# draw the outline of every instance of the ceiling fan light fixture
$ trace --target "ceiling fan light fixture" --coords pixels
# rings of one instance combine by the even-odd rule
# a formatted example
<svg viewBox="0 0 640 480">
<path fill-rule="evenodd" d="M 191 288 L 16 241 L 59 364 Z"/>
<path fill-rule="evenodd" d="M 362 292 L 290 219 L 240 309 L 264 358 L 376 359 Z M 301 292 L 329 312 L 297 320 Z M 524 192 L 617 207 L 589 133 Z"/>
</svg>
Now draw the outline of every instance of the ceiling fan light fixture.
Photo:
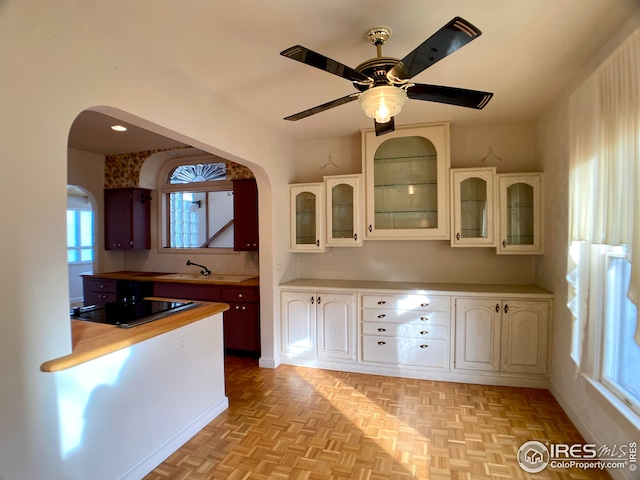
<svg viewBox="0 0 640 480">
<path fill-rule="evenodd" d="M 362 109 L 368 117 L 373 118 L 379 123 L 387 123 L 389 120 L 400 112 L 407 98 L 407 95 L 404 89 L 394 86 L 379 86 L 368 89 L 360 94 L 359 99 Z"/>
</svg>

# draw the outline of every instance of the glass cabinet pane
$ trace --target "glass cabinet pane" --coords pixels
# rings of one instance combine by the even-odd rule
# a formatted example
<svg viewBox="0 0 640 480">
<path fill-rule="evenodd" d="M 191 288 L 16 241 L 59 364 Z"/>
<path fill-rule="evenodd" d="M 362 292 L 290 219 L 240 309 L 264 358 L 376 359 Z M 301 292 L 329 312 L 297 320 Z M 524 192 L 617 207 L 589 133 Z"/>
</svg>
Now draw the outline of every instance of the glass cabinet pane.
<svg viewBox="0 0 640 480">
<path fill-rule="evenodd" d="M 347 184 L 337 184 L 331 190 L 331 237 L 335 239 L 338 238 L 353 238 L 354 234 L 354 223 L 353 218 L 354 210 L 354 190 L 352 186 Z"/>
<path fill-rule="evenodd" d="M 534 245 L 534 190 L 533 186 L 525 183 L 514 183 L 507 188 L 507 199 L 506 203 L 507 211 L 507 236 L 506 241 L 508 245 Z"/>
<path fill-rule="evenodd" d="M 387 139 L 376 150 L 373 162 L 374 168 L 373 178 L 374 188 L 374 225 L 376 229 L 429 229 L 438 227 L 438 167 L 436 149 L 427 138 L 415 136 Z"/>
<path fill-rule="evenodd" d="M 316 196 L 310 192 L 301 192 L 295 196 L 296 244 L 315 244 L 317 239 L 316 232 Z"/>
<path fill-rule="evenodd" d="M 484 179 L 473 177 L 465 179 L 461 182 L 460 187 L 461 228 L 460 235 L 463 238 L 487 238 L 488 234 L 488 212 L 487 183 Z"/>
</svg>

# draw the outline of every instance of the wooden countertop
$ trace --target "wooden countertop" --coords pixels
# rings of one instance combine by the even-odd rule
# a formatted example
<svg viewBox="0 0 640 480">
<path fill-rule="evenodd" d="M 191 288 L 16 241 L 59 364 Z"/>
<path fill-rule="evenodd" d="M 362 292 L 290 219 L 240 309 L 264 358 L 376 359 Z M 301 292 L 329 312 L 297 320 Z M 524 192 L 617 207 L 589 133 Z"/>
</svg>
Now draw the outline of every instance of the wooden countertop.
<svg viewBox="0 0 640 480">
<path fill-rule="evenodd" d="M 55 372 L 67 369 L 116 351 L 126 348 L 154 337 L 198 321 L 229 309 L 229 305 L 224 303 L 210 302 L 200 302 L 201 306 L 173 314 L 167 317 L 127 329 L 114 326 L 91 322 L 71 319 L 72 345 L 72 353 L 43 363 L 39 369 L 43 372 Z"/>
<path fill-rule="evenodd" d="M 182 283 L 204 285 L 223 285 L 247 287 L 259 287 L 259 278 L 258 276 L 239 282 L 234 282 L 210 279 L 186 278 L 165 278 L 166 275 L 171 275 L 171 272 L 149 272 L 127 271 L 118 271 L 114 272 L 86 274 L 81 275 L 82 277 L 121 280 L 144 281 L 155 282 L 178 283 Z"/>
<path fill-rule="evenodd" d="M 351 290 L 360 292 L 385 290 L 390 292 L 399 291 L 418 293 L 428 292 L 432 294 L 453 295 L 457 293 L 473 294 L 479 296 L 506 296 L 513 297 L 523 295 L 529 296 L 533 295 L 539 298 L 554 298 L 553 293 L 534 285 L 485 284 L 437 283 L 415 282 L 376 281 L 358 280 L 337 280 L 300 278 L 280 284 L 279 288 L 296 289 L 306 289 L 311 288 L 321 290 Z"/>
</svg>

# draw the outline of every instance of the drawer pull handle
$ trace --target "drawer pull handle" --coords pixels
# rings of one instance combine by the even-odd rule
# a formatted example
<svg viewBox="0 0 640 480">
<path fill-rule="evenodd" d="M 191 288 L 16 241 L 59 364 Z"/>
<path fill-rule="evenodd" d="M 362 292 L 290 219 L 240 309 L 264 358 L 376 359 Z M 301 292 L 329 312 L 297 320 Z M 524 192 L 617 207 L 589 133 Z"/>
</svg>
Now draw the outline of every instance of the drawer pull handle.
<svg viewBox="0 0 640 480">
<path fill-rule="evenodd" d="M 378 328 L 377 331 L 380 332 L 386 332 L 386 329 L 384 328 Z"/>
<path fill-rule="evenodd" d="M 378 305 L 382 305 L 386 304 L 386 301 L 378 301 L 377 303 Z"/>
<path fill-rule="evenodd" d="M 311 304 L 314 304 L 315 300 L 315 297 L 312 296 L 310 300 Z"/>
<path fill-rule="evenodd" d="M 499 312 L 500 310 L 500 304 L 496 304 L 496 312 Z"/>
<path fill-rule="evenodd" d="M 378 318 L 382 318 L 386 317 L 386 314 L 381 314 L 376 317 Z"/>
<path fill-rule="evenodd" d="M 428 321 L 429 319 L 429 318 L 425 316 L 421 316 L 420 319 L 422 321 Z"/>
<path fill-rule="evenodd" d="M 428 348 L 428 345 L 420 345 L 420 347 L 421 349 Z"/>
<path fill-rule="evenodd" d="M 421 303 L 420 305 L 421 307 L 425 307 L 429 306 L 429 303 Z"/>
<path fill-rule="evenodd" d="M 376 343 L 379 345 L 384 345 L 387 343 L 383 341 L 380 341 Z"/>
<path fill-rule="evenodd" d="M 422 335 L 426 335 L 430 332 L 426 331 L 420 331 L 420 334 Z"/>
<path fill-rule="evenodd" d="M 508 304 L 505 304 L 504 308 L 504 312 L 505 314 L 508 313 L 509 309 Z"/>
</svg>

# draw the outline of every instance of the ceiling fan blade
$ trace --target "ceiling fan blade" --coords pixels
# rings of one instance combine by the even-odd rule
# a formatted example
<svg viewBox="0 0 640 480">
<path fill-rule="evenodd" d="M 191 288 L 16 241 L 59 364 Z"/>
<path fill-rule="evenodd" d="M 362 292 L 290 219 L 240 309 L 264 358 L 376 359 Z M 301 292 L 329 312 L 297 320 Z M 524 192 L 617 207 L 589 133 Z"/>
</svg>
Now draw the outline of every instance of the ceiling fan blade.
<svg viewBox="0 0 640 480">
<path fill-rule="evenodd" d="M 348 103 L 357 99 L 359 94 L 358 93 L 354 93 L 347 96 L 334 100 L 298 113 L 284 118 L 285 120 L 296 121 L 332 108 Z"/>
<path fill-rule="evenodd" d="M 369 81 L 369 77 L 359 72 L 354 69 L 329 58 L 323 55 L 308 49 L 299 45 L 295 45 L 279 53 L 284 56 L 319 69 L 352 81 L 363 82 Z"/>
<path fill-rule="evenodd" d="M 408 87 L 406 91 L 409 98 L 419 100 L 423 100 L 448 104 L 471 108 L 482 109 L 491 99 L 494 93 L 480 91 L 434 85 L 422 84 L 417 84 Z"/>
<path fill-rule="evenodd" d="M 394 123 L 394 119 L 392 116 L 389 121 L 385 123 L 379 123 L 374 119 L 375 130 L 376 136 L 380 136 L 394 131 L 395 127 Z"/>
<path fill-rule="evenodd" d="M 410 79 L 443 58 L 454 52 L 479 36 L 482 32 L 474 26 L 460 17 L 456 17 L 444 26 L 405 57 L 389 72 L 389 76 L 394 76 L 403 79 Z"/>
</svg>

